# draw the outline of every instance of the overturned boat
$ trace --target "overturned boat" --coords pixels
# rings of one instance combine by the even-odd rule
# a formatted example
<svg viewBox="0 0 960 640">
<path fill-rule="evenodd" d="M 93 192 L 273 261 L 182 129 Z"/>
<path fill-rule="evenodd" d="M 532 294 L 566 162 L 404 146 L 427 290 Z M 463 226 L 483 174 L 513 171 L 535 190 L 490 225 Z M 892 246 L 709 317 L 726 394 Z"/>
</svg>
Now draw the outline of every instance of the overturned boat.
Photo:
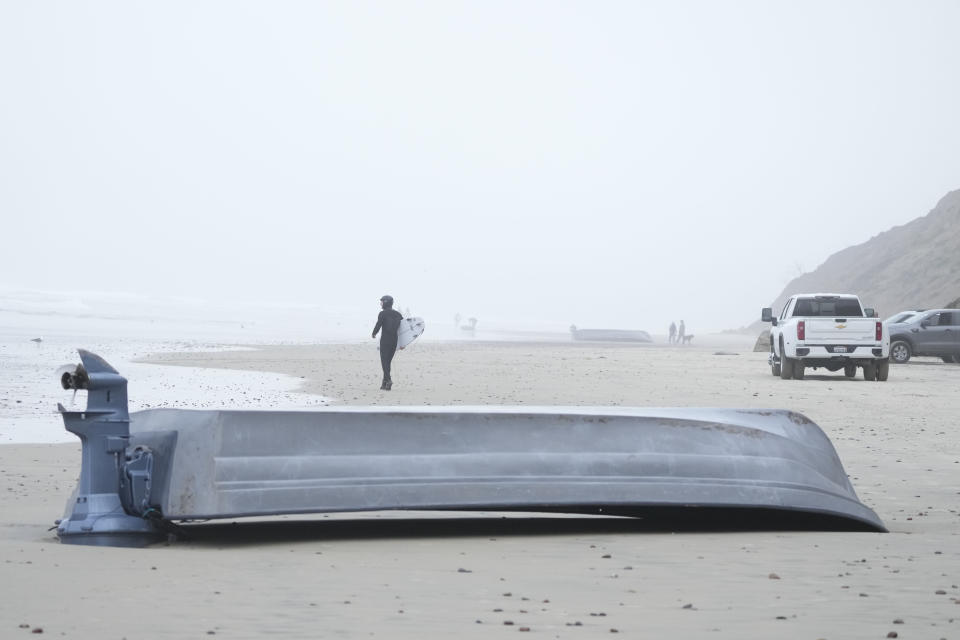
<svg viewBox="0 0 960 640">
<path fill-rule="evenodd" d="M 82 441 L 82 474 L 56 534 L 66 543 L 140 547 L 163 538 L 174 521 L 252 516 L 382 510 L 527 511 L 642 515 L 657 507 L 745 509 L 830 516 L 852 529 L 884 531 L 884 525 L 873 511 L 859 502 L 832 444 L 819 427 L 800 414 L 781 410 L 566 408 L 342 408 L 311 411 L 254 411 L 154 409 L 127 414 L 126 380 L 101 357 L 81 349 L 81 365 L 61 377 L 64 388 L 88 389 L 87 410 L 72 412 L 60 407 L 66 428 Z"/>
<path fill-rule="evenodd" d="M 647 331 L 637 330 L 607 329 L 578 329 L 574 324 L 570 328 L 571 335 L 574 340 L 583 341 L 616 342 L 634 342 L 649 343 L 653 341 Z"/>
</svg>

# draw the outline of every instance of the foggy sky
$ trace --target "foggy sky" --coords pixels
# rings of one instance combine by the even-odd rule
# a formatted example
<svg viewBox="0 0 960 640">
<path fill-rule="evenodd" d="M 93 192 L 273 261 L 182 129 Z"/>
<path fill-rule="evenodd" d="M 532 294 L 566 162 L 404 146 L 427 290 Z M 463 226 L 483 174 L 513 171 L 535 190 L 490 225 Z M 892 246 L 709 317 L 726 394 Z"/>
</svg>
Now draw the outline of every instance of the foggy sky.
<svg viewBox="0 0 960 640">
<path fill-rule="evenodd" d="M 927 213 L 946 192 L 960 187 L 960 2 L 938 2 L 46 2 L 0 1 L 0 286 L 61 290 L 75 289 L 329 305 L 376 310 L 376 298 L 389 292 L 420 315 L 448 320 L 455 313 L 506 322 L 664 330 L 671 320 L 685 319 L 690 332 L 749 324 L 791 278 L 820 264 L 830 254 Z"/>
</svg>

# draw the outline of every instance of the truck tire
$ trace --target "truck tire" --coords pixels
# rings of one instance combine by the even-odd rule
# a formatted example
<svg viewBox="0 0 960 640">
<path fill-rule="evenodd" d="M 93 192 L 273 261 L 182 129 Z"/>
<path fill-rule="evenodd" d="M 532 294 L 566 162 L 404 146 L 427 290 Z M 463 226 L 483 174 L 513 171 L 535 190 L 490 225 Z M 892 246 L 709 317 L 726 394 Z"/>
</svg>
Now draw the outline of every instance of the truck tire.
<svg viewBox="0 0 960 640">
<path fill-rule="evenodd" d="M 857 371 L 857 366 L 854 364 L 846 364 L 844 367 L 844 375 L 848 378 L 855 378 Z"/>
<path fill-rule="evenodd" d="M 877 374 L 877 368 L 875 364 L 871 363 L 862 365 L 863 375 L 863 379 L 867 381 L 875 381 Z"/>
<path fill-rule="evenodd" d="M 774 377 L 780 376 L 781 372 L 781 366 L 780 362 L 776 361 L 776 354 L 771 342 L 771 372 Z"/>
<path fill-rule="evenodd" d="M 780 374 L 781 379 L 788 380 L 793 378 L 793 361 L 786 357 L 782 338 L 780 344 L 781 363 L 780 364 L 781 369 Z"/>
<path fill-rule="evenodd" d="M 890 353 L 890 359 L 894 362 L 900 364 L 908 362 L 912 355 L 912 349 L 909 343 L 904 340 L 896 340 L 891 344 Z"/>
<path fill-rule="evenodd" d="M 797 380 L 803 380 L 805 375 L 805 367 L 802 360 L 798 359 L 793 360 L 793 378 Z"/>
<path fill-rule="evenodd" d="M 884 360 L 880 361 L 876 364 L 876 380 L 884 382 L 888 380 L 889 368 L 890 362 L 888 358 Z"/>
<path fill-rule="evenodd" d="M 942 356 L 941 359 L 944 363 L 951 363 L 955 361 L 955 356 Z"/>
<path fill-rule="evenodd" d="M 791 359 L 783 357 L 781 360 L 781 365 L 780 375 L 781 379 L 785 380 L 789 380 L 793 378 L 793 362 Z"/>
</svg>

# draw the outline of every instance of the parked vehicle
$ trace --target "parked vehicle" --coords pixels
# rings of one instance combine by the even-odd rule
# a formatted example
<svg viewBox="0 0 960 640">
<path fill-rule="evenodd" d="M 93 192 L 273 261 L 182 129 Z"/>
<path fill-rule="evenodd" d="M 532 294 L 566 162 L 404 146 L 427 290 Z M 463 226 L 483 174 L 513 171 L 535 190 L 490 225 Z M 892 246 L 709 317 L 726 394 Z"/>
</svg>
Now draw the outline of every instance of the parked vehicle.
<svg viewBox="0 0 960 640">
<path fill-rule="evenodd" d="M 934 309 L 918 313 L 898 321 L 887 324 L 891 339 L 890 353 L 892 361 L 896 363 L 906 363 L 914 356 L 926 356 L 939 357 L 945 362 L 960 362 L 960 309 Z"/>
<path fill-rule="evenodd" d="M 858 367 L 862 368 L 864 380 L 887 381 L 889 369 L 890 338 L 884 322 L 875 318 L 876 314 L 872 308 L 863 308 L 858 296 L 847 294 L 797 294 L 788 299 L 779 317 L 774 318 L 770 307 L 762 310 L 762 321 L 771 322 L 771 350 L 768 360 L 773 375 L 786 379 L 803 379 L 807 367 L 815 369 L 822 367 L 830 371 L 843 370 L 847 377 L 855 377 Z"/>
<path fill-rule="evenodd" d="M 891 316 L 884 320 L 884 323 L 888 325 L 905 322 L 911 318 L 925 312 L 923 308 L 918 310 L 910 310 L 899 312 Z"/>
</svg>

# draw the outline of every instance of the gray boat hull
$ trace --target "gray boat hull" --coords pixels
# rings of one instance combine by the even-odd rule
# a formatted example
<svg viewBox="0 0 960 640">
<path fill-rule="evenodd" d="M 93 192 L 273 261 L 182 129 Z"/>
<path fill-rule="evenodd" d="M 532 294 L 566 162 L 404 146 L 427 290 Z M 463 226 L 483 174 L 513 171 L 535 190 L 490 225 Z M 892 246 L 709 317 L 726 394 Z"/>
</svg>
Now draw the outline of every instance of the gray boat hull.
<svg viewBox="0 0 960 640">
<path fill-rule="evenodd" d="M 87 411 L 70 413 L 61 407 L 66 428 L 81 438 L 84 459 L 78 487 L 57 527 L 61 541 L 82 544 L 139 545 L 160 539 L 172 521 L 289 514 L 390 510 L 505 510 L 640 515 L 652 509 L 698 508 L 806 513 L 834 518 L 856 529 L 886 530 L 877 515 L 859 501 L 833 446 L 820 428 L 802 415 L 786 410 L 472 407 L 342 408 L 304 412 L 155 409 L 127 414 L 126 381 L 101 358 L 81 350 L 83 365 L 63 379 L 64 387 L 89 389 Z"/>
<path fill-rule="evenodd" d="M 649 343 L 653 341 L 647 331 L 637 330 L 597 329 L 581 329 L 571 328 L 572 337 L 576 340 L 582 341 L 621 342 L 634 342 Z"/>
<path fill-rule="evenodd" d="M 168 472 L 169 484 L 155 497 L 164 516 L 173 519 L 206 519 L 273 514 L 410 509 L 580 511 L 586 508 L 623 514 L 658 506 L 745 507 L 806 511 L 851 519 L 881 530 L 884 525 L 872 511 L 860 503 L 831 443 L 818 426 L 799 414 L 781 410 L 548 408 L 535 409 L 401 408 L 286 412 L 151 410 L 131 415 L 131 445 L 150 444 L 150 434 L 176 431 L 178 444 Z"/>
</svg>

